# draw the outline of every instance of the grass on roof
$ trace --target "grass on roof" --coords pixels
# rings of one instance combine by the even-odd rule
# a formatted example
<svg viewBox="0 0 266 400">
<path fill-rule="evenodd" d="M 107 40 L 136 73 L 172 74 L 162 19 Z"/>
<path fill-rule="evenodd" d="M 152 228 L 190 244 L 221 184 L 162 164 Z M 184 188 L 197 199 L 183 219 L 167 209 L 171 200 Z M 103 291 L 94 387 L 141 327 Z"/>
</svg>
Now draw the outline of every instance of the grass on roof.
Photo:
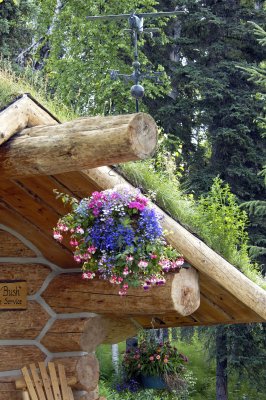
<svg viewBox="0 0 266 400">
<path fill-rule="evenodd" d="M 181 191 L 177 180 L 168 178 L 163 174 L 154 170 L 152 162 L 149 160 L 146 161 L 125 163 L 118 168 L 121 174 L 135 186 L 140 188 L 145 194 L 155 193 L 155 201 L 159 207 L 163 209 L 174 219 L 179 222 L 188 230 L 199 237 L 210 247 L 247 276 L 251 280 L 266 290 L 266 282 L 261 275 L 259 271 L 258 265 L 252 263 L 248 255 L 247 246 L 247 241 L 248 237 L 246 231 L 242 231 L 245 222 L 239 224 L 239 232 L 235 231 L 235 236 L 239 234 L 234 243 L 234 237 L 228 237 L 228 224 L 222 216 L 218 205 L 217 210 L 217 215 L 213 215 L 213 209 L 208 214 L 208 210 L 204 213 L 201 206 L 190 196 L 185 194 Z M 232 230 L 237 220 L 231 222 Z M 239 215 L 243 216 L 243 212 L 239 209 Z M 218 220 L 219 227 L 216 225 Z"/>
<path fill-rule="evenodd" d="M 29 93 L 41 104 L 53 114 L 62 122 L 77 118 L 75 114 L 65 106 L 56 98 L 51 98 L 48 94 L 45 82 L 38 73 L 33 75 L 30 69 L 26 70 L 23 74 L 15 74 L 12 70 L 10 63 L 4 60 L 0 59 L 0 110 L 5 107 L 19 96 L 25 93 Z"/>
</svg>

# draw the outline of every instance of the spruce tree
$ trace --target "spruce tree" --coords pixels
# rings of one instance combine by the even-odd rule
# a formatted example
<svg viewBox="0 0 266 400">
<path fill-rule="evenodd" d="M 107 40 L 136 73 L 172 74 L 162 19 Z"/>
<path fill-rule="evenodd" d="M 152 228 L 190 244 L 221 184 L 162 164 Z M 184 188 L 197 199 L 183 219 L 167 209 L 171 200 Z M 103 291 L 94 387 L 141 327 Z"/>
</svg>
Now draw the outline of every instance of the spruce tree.
<svg viewBox="0 0 266 400">
<path fill-rule="evenodd" d="M 263 21 L 266 15 L 262 9 L 256 11 L 253 2 L 243 2 L 239 0 L 221 1 L 210 0 L 198 2 L 194 0 L 174 1 L 160 0 L 160 9 L 171 9 L 175 6 L 186 9 L 190 12 L 181 17 L 181 22 L 174 21 L 167 25 L 166 34 L 170 38 L 168 46 L 157 45 L 156 50 L 152 49 L 149 55 L 155 64 L 160 62 L 171 77 L 172 91 L 167 98 L 151 100 L 146 99 L 150 111 L 162 125 L 167 133 L 171 133 L 182 139 L 184 162 L 186 172 L 184 179 L 189 191 L 193 190 L 197 195 L 207 191 L 213 177 L 218 175 L 230 185 L 234 193 L 242 200 L 261 199 L 264 194 L 262 180 L 257 174 L 261 169 L 265 155 L 259 128 L 254 121 L 263 108 L 262 101 L 256 98 L 256 88 L 253 82 L 249 82 L 236 66 L 258 64 L 263 58 L 263 52 L 252 32 L 252 27 L 246 22 L 250 20 Z"/>
<path fill-rule="evenodd" d="M 266 239 L 265 235 L 266 229 L 266 200 L 254 200 L 243 203 L 242 206 L 248 211 L 251 220 L 252 238 L 252 243 L 250 247 L 250 256 L 262 265 L 264 274 L 266 273 Z M 266 97 L 265 93 L 266 85 L 266 59 L 258 66 L 242 68 L 247 74 L 248 79 L 253 81 L 257 86 L 258 91 L 257 96 L 265 103 Z M 258 39 L 259 44 L 264 47 L 266 47 L 266 31 L 261 27 L 254 23 L 252 23 L 254 29 L 254 33 Z M 266 139 L 266 120 L 265 116 L 266 106 L 264 106 L 264 113 L 258 116 L 257 121 L 258 124 L 261 128 L 261 132 L 262 138 Z M 264 163 L 263 170 L 258 174 L 264 178 L 264 184 L 266 188 L 266 165 Z"/>
<path fill-rule="evenodd" d="M 162 125 L 167 133 L 175 134 L 183 143 L 183 162 L 185 167 L 184 184 L 188 191 L 193 191 L 197 196 L 207 191 L 214 176 L 218 175 L 230 185 L 232 190 L 238 197 L 240 201 L 252 200 L 262 200 L 265 195 L 262 177 L 258 175 L 265 159 L 265 150 L 259 127 L 255 121 L 263 108 L 263 101 L 256 95 L 257 89 L 253 81 L 248 81 L 238 68 L 256 65 L 263 60 L 263 51 L 257 42 L 247 21 L 252 20 L 259 22 L 265 21 L 265 12 L 262 8 L 260 2 L 234 0 L 224 1 L 170 1 L 160 0 L 161 8 L 178 6 L 186 9 L 190 12 L 182 18 L 181 22 L 173 21 L 167 28 L 167 35 L 171 38 L 167 47 L 157 47 L 157 51 L 149 51 L 154 62 L 161 62 L 172 79 L 172 91 L 167 99 L 146 100 L 150 111 Z M 238 373 L 254 384 L 258 384 L 258 391 L 263 386 L 261 369 L 265 355 L 262 350 L 265 343 L 265 326 L 259 325 L 246 325 L 210 328 L 208 338 L 215 352 L 216 362 L 216 400 L 227 400 L 228 396 L 227 382 L 229 373 L 235 368 Z M 257 378 L 248 371 L 256 371 Z M 259 230 L 255 226 L 253 237 Z"/>
</svg>

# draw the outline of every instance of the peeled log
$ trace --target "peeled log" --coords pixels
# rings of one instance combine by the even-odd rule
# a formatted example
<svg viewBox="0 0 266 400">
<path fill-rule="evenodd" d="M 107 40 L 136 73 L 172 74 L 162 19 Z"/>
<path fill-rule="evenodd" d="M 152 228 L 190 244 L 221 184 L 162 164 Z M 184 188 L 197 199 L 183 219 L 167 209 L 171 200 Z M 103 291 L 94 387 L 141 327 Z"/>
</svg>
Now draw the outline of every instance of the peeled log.
<svg viewBox="0 0 266 400">
<path fill-rule="evenodd" d="M 183 269 L 178 273 L 166 274 L 166 285 L 154 287 L 145 292 L 142 288 L 129 288 L 127 295 L 122 297 L 118 294 L 119 288 L 105 281 L 96 279 L 89 281 L 81 279 L 81 274 L 62 274 L 54 278 L 42 295 L 44 299 L 55 312 L 60 313 L 87 312 L 93 312 L 106 315 L 132 316 L 143 315 L 150 315 L 154 314 L 158 315 L 173 311 L 183 316 L 190 315 L 199 307 L 200 301 L 200 294 L 197 271 L 192 267 L 188 269 Z"/>
<path fill-rule="evenodd" d="M 76 171 L 135 160 L 144 159 L 152 155 L 155 150 L 157 141 L 157 126 L 152 117 L 143 113 L 138 114 L 83 118 L 62 124 L 38 126 L 25 129 L 11 138 L 0 147 L 0 177 L 5 178 L 15 178 L 36 175 L 50 175 L 72 171 Z"/>
</svg>

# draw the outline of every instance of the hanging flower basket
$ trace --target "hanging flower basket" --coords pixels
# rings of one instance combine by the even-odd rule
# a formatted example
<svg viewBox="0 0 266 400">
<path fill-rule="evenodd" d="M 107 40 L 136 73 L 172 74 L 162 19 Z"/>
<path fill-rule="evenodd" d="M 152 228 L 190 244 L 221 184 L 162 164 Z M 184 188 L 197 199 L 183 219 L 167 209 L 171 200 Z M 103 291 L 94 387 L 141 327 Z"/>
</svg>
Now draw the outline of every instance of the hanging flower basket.
<svg viewBox="0 0 266 400">
<path fill-rule="evenodd" d="M 119 294 L 125 295 L 129 286 L 137 287 L 142 286 L 145 290 L 154 285 L 163 285 L 165 281 L 164 273 L 168 272 L 179 271 L 184 263 L 184 258 L 166 242 L 160 222 L 162 218 L 151 204 L 149 200 L 141 194 L 139 190 L 132 191 L 125 187 L 99 192 L 94 192 L 91 197 L 83 199 L 79 201 L 64 194 L 57 193 L 63 202 L 71 205 L 72 211 L 61 218 L 54 229 L 54 238 L 61 242 L 66 235 L 73 249 L 75 262 L 82 264 L 83 279 L 93 279 L 97 276 L 102 279 L 107 280 L 111 283 L 119 286 Z"/>
</svg>

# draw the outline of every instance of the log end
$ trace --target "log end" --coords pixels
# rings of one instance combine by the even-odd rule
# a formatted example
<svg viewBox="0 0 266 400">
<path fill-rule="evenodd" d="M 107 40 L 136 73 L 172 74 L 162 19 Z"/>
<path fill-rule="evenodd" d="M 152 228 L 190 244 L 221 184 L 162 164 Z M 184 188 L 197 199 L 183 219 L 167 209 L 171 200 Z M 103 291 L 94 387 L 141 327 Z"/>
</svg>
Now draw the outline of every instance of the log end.
<svg viewBox="0 0 266 400">
<path fill-rule="evenodd" d="M 172 282 L 171 296 L 175 310 L 182 316 L 186 316 L 190 315 L 197 310 L 200 304 L 200 290 L 198 276 L 198 272 L 192 266 L 188 269 L 181 269 L 179 273 L 175 275 L 175 276 Z"/>
<path fill-rule="evenodd" d="M 157 126 L 154 120 L 150 115 L 143 113 L 135 114 L 129 124 L 128 128 L 130 133 L 132 150 L 138 159 L 145 159 L 153 155 L 156 149 L 157 142 L 158 132 Z"/>
</svg>

